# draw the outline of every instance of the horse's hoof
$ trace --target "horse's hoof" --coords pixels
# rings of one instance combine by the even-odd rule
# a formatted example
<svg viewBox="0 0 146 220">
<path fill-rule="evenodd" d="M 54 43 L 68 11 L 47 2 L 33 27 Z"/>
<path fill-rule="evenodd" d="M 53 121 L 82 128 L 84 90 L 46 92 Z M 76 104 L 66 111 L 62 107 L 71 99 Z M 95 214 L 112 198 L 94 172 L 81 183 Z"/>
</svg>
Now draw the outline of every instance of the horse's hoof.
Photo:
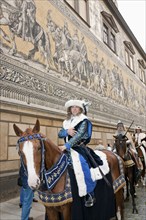
<svg viewBox="0 0 146 220">
<path fill-rule="evenodd" d="M 137 198 L 137 194 L 135 192 L 134 194 L 134 198 Z"/>
<path fill-rule="evenodd" d="M 134 215 L 134 213 L 138 214 L 138 211 L 135 207 L 132 212 Z"/>
</svg>

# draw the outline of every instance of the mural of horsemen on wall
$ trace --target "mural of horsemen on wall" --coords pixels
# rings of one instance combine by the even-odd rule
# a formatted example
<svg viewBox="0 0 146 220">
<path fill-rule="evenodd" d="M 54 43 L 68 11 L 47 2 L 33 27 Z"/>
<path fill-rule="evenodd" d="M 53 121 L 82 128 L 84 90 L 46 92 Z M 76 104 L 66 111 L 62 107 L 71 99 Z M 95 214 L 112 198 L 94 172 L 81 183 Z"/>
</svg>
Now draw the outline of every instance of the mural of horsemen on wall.
<svg viewBox="0 0 146 220">
<path fill-rule="evenodd" d="M 132 79 L 128 78 L 123 70 L 105 56 L 93 42 L 88 42 L 90 41 L 82 32 L 65 17 L 59 22 L 53 14 L 53 7 L 49 1 L 45 1 L 47 10 L 42 15 L 40 20 L 39 11 L 42 3 L 40 1 L 30 0 L 0 0 L 1 9 L 0 10 L 0 22 L 1 26 L 0 30 L 1 46 L 1 52 L 28 65 L 33 62 L 35 67 L 40 69 L 47 74 L 51 74 L 49 69 L 53 69 L 57 77 L 64 81 L 77 86 L 86 90 L 90 93 L 109 99 L 111 102 L 120 104 L 137 111 L 142 114 L 144 111 L 144 101 L 145 103 L 143 92 L 134 84 Z"/>
</svg>

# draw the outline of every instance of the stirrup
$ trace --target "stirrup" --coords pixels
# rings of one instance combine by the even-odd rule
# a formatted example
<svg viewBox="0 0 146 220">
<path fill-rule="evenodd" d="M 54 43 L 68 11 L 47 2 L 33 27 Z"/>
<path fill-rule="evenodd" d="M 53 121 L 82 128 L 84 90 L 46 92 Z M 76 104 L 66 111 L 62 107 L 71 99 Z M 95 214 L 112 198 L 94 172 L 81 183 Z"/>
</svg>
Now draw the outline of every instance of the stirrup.
<svg viewBox="0 0 146 220">
<path fill-rule="evenodd" d="M 92 194 L 87 194 L 88 197 L 87 201 L 85 196 L 85 206 L 88 207 L 92 207 L 96 201 L 96 199 L 95 198 L 90 195 Z"/>
</svg>

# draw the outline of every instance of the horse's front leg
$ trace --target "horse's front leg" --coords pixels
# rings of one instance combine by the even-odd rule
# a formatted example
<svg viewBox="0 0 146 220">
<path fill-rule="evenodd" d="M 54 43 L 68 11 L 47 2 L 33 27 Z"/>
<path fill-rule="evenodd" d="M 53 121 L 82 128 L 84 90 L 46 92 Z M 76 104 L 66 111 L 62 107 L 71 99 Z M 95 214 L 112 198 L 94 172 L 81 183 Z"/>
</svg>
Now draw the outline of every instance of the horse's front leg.
<svg viewBox="0 0 146 220">
<path fill-rule="evenodd" d="M 28 58 L 29 59 L 33 59 L 35 54 L 38 50 L 38 46 L 36 45 L 35 44 L 33 49 L 29 51 Z"/>
<path fill-rule="evenodd" d="M 54 207 L 46 207 L 46 213 L 45 220 L 60 220 L 58 212 L 56 211 Z"/>
<path fill-rule="evenodd" d="M 63 219 L 66 220 L 71 220 L 71 203 L 67 203 L 69 204 L 66 204 L 63 206 L 62 207 Z"/>
<path fill-rule="evenodd" d="M 10 36 L 12 44 L 12 47 L 9 52 L 10 55 L 15 55 L 17 53 L 17 49 L 15 39 L 15 35 L 10 29 Z"/>
<path fill-rule="evenodd" d="M 134 183 L 130 182 L 130 192 L 132 199 L 132 205 L 133 209 L 132 213 L 135 213 L 135 211 L 137 215 L 138 214 L 138 210 L 136 206 L 135 197 L 134 193 L 135 195 L 135 190 Z"/>
<path fill-rule="evenodd" d="M 126 196 L 125 200 L 128 201 L 129 201 L 129 182 L 127 178 L 127 176 L 125 177 L 126 183 Z"/>
</svg>

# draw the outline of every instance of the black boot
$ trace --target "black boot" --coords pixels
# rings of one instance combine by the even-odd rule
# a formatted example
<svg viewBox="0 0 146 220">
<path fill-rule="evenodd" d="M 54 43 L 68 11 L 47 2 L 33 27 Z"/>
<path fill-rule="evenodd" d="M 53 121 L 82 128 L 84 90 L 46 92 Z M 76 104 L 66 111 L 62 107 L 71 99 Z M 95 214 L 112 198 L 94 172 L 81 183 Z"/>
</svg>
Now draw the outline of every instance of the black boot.
<svg viewBox="0 0 146 220">
<path fill-rule="evenodd" d="M 92 195 L 89 193 L 88 193 L 85 198 L 85 206 L 88 207 L 92 207 L 94 204 L 96 200 L 95 199 L 94 195 Z"/>
<path fill-rule="evenodd" d="M 22 208 L 22 203 L 19 203 L 19 207 Z"/>
</svg>

